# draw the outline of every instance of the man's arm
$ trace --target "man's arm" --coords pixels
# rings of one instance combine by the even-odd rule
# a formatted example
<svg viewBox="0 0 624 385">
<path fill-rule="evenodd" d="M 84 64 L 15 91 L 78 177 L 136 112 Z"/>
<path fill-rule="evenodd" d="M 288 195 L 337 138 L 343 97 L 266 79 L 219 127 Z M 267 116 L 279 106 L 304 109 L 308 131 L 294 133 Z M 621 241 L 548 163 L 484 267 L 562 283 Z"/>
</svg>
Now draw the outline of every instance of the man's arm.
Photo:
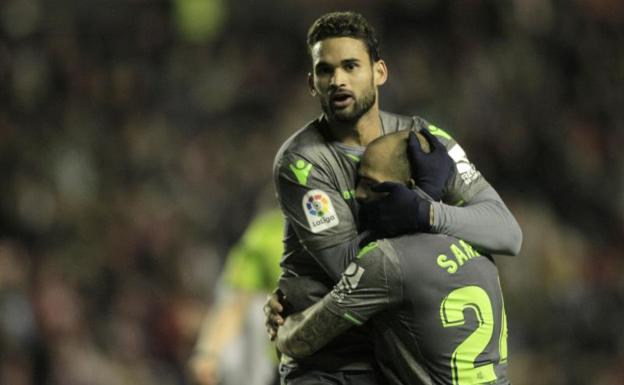
<svg viewBox="0 0 624 385">
<path fill-rule="evenodd" d="M 297 154 L 289 153 L 282 155 L 276 163 L 274 171 L 275 186 L 281 208 L 290 226 L 301 244 L 331 278 L 335 282 L 340 278 L 340 274 L 346 267 L 357 253 L 359 244 L 358 234 L 353 212 L 351 198 L 347 199 L 336 184 L 333 170 L 328 169 L 328 165 L 321 162 L 314 163 L 309 159 Z"/>
<path fill-rule="evenodd" d="M 277 348 L 283 353 L 293 358 L 297 359 L 306 357 L 312 354 L 324 346 L 334 338 L 350 328 L 353 324 L 345 319 L 334 314 L 327 307 L 327 302 L 331 299 L 327 296 L 320 301 L 308 308 L 302 312 L 294 314 L 286 318 L 285 323 L 278 329 L 276 343 Z"/>
<path fill-rule="evenodd" d="M 492 187 L 489 186 L 475 195 L 470 201 L 461 207 L 453 206 L 438 202 L 431 202 L 431 208 L 433 212 L 431 227 L 432 232 L 450 235 L 467 241 L 483 252 L 490 254 L 517 255 L 521 247 L 523 235 L 519 225 L 498 194 Z"/>
<path fill-rule="evenodd" d="M 219 300 L 212 311 L 207 314 L 199 332 L 199 336 L 189 362 L 190 368 L 195 381 L 199 385 L 210 385 L 217 384 L 221 374 L 219 366 L 225 349 L 241 332 L 242 322 L 251 297 L 248 293 L 225 289 L 229 292 Z"/>
<path fill-rule="evenodd" d="M 396 255 L 392 254 L 386 241 L 373 242 L 361 249 L 356 258 L 345 270 L 340 281 L 334 286 L 333 290 L 319 301 L 302 312 L 288 317 L 277 333 L 277 346 L 280 351 L 294 358 L 301 358 L 314 353 L 334 338 L 354 325 L 362 325 L 375 314 L 385 309 L 390 305 L 399 303 L 402 299 L 401 280 L 401 274 L 398 264 Z"/>
<path fill-rule="evenodd" d="M 454 162 L 454 170 L 453 174 L 446 184 L 443 202 L 432 202 L 432 212 L 430 226 L 430 231 L 460 238 L 478 247 L 485 253 L 515 255 L 519 253 L 522 240 L 522 233 L 517 222 L 498 194 L 469 159 L 462 147 L 446 132 L 432 125 L 425 123 L 426 130 L 444 145 Z M 414 158 L 408 153 L 408 160 Z"/>
<path fill-rule="evenodd" d="M 428 201 L 426 197 L 420 195 L 418 189 L 411 190 L 402 184 L 394 183 L 384 183 L 376 187 L 378 192 L 382 188 L 388 193 L 386 197 L 364 206 L 363 210 L 371 213 L 372 221 L 367 222 L 367 226 L 383 236 L 391 237 L 414 232 L 428 232 L 444 234 L 465 240 L 487 254 L 496 254 L 517 255 L 520 249 L 522 241 L 522 232 L 517 222 L 494 189 L 488 185 L 461 206 L 454 206 L 438 202 Z M 425 215 L 409 215 L 415 211 L 420 211 L 423 207 L 426 211 Z"/>
<path fill-rule="evenodd" d="M 337 282 L 340 278 L 342 273 L 352 261 L 353 261 L 360 250 L 361 246 L 367 243 L 371 240 L 371 233 L 367 231 L 361 233 L 357 236 L 345 242 L 326 248 L 320 250 L 316 250 L 311 253 L 315 260 L 321 265 L 333 282 Z"/>
<path fill-rule="evenodd" d="M 438 128 L 421 120 L 421 131 L 430 143 L 432 150 L 429 154 L 421 151 L 419 142 L 411 134 L 407 152 L 412 170 L 429 177 L 440 171 L 440 164 L 445 165 L 450 158 L 454 162 L 450 178 L 425 178 L 420 174 L 421 179 L 435 181 L 435 189 L 430 184 L 428 194 L 442 197 L 445 203 L 433 201 L 428 197 L 423 195 L 420 189 L 410 190 L 405 186 L 394 183 L 386 183 L 379 187 L 389 194 L 372 205 L 377 214 L 369 226 L 379 234 L 390 237 L 415 232 L 431 232 L 444 234 L 463 239 L 489 254 L 516 255 L 520 250 L 522 239 L 522 233 L 518 224 L 497 193 L 468 159 L 466 154 L 450 135 Z M 444 181 L 445 186 L 441 186 L 440 181 Z M 438 191 L 443 188 L 443 195 Z"/>
<path fill-rule="evenodd" d="M 213 385 L 219 383 L 222 357 L 224 351 L 236 337 L 241 336 L 244 320 L 254 295 L 267 292 L 277 279 L 279 274 L 279 258 L 282 248 L 283 221 L 281 213 L 277 208 L 258 213 L 249 225 L 240 239 L 229 251 L 224 269 L 219 278 L 218 293 L 217 300 L 201 327 L 194 351 L 189 362 L 192 374 L 197 385 Z"/>
</svg>

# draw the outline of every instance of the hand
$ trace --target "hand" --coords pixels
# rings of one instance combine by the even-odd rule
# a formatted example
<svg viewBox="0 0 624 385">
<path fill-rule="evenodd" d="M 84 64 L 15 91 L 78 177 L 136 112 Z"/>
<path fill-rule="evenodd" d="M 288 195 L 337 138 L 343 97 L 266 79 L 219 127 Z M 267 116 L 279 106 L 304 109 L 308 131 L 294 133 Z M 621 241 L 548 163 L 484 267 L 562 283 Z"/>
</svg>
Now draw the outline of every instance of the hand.
<svg viewBox="0 0 624 385">
<path fill-rule="evenodd" d="M 420 231 L 425 232 L 430 230 L 429 216 L 430 206 L 430 202 L 419 195 L 417 191 L 412 190 L 403 184 L 391 182 L 384 182 L 370 187 L 374 192 L 384 192 L 389 193 L 384 197 L 363 205 L 361 209 L 361 215 L 364 221 L 363 226 L 385 237 L 391 237 Z"/>
<path fill-rule="evenodd" d="M 443 195 L 443 191 L 450 176 L 454 168 L 454 162 L 441 142 L 425 128 L 419 132 L 427 139 L 430 146 L 430 152 L 426 153 L 423 151 L 415 133 L 413 131 L 409 133 L 407 149 L 407 154 L 412 172 L 412 177 L 418 186 L 434 200 L 439 201 Z"/>
<path fill-rule="evenodd" d="M 265 316 L 265 323 L 267 330 L 268 335 L 271 341 L 274 341 L 277 335 L 277 331 L 280 326 L 284 324 L 284 320 L 281 314 L 283 311 L 283 305 L 279 302 L 283 299 L 279 290 L 266 297 L 268 298 L 263 308 Z"/>
</svg>

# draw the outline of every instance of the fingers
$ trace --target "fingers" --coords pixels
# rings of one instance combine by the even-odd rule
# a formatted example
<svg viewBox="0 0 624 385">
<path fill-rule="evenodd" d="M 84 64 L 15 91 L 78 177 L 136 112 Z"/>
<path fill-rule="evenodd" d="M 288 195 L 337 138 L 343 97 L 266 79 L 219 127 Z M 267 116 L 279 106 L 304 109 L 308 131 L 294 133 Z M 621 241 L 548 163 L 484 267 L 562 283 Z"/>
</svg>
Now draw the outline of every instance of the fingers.
<svg viewBox="0 0 624 385">
<path fill-rule="evenodd" d="M 419 131 L 426 139 L 428 141 L 431 148 L 431 152 L 432 152 L 436 149 L 443 147 L 443 145 L 429 130 L 429 129 L 424 128 Z"/>
<path fill-rule="evenodd" d="M 267 320 L 265 324 L 268 336 L 269 336 L 270 341 L 274 341 L 277 336 L 277 334 L 279 327 L 284 323 L 283 319 L 282 318 L 280 322 L 279 318 L 278 320 L 272 321 Z"/>
<path fill-rule="evenodd" d="M 264 309 L 265 315 L 267 315 L 272 312 L 275 313 L 280 313 L 283 311 L 283 307 L 281 303 L 277 294 L 273 293 L 267 297 L 267 301 L 265 302 Z"/>
<path fill-rule="evenodd" d="M 274 316 L 270 318 L 267 318 L 265 325 L 266 327 L 267 333 L 271 341 L 274 341 L 277 335 L 277 332 L 280 326 L 284 324 L 284 320 L 281 316 L 277 315 L 279 316 Z"/>
<path fill-rule="evenodd" d="M 273 327 L 269 326 L 267 326 L 267 333 L 269 337 L 270 341 L 275 341 L 275 340 L 277 336 L 277 329 Z"/>
<path fill-rule="evenodd" d="M 383 183 L 378 183 L 370 187 L 372 191 L 377 192 L 384 192 L 391 193 L 401 185 L 400 183 L 392 182 L 381 182 Z"/>
<path fill-rule="evenodd" d="M 267 323 L 275 327 L 276 328 L 282 325 L 283 325 L 284 321 L 283 317 L 281 315 L 277 314 L 270 314 L 267 318 Z"/>
<path fill-rule="evenodd" d="M 278 296 L 274 296 L 270 299 L 269 304 L 270 308 L 274 311 L 273 312 L 279 313 L 283 312 L 283 306 L 280 301 Z"/>
<path fill-rule="evenodd" d="M 408 135 L 408 148 L 418 153 L 419 155 L 424 154 L 424 151 L 423 151 L 420 143 L 415 132 L 414 131 L 410 131 Z M 426 130 L 422 130 L 420 131 L 424 131 Z"/>
<path fill-rule="evenodd" d="M 283 307 L 279 300 L 279 296 L 275 293 L 268 296 L 263 309 L 265 316 L 265 324 L 270 340 L 272 341 L 276 338 L 277 334 L 277 329 L 285 322 L 281 314 L 283 311 Z"/>
</svg>

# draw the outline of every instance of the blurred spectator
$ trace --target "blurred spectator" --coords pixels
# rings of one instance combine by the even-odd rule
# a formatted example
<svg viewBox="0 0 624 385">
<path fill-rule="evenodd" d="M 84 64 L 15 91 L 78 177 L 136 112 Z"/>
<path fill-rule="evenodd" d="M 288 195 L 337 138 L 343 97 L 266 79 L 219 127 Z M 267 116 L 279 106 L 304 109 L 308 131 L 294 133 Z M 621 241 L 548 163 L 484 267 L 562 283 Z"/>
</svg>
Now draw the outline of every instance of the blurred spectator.
<svg viewBox="0 0 624 385">
<path fill-rule="evenodd" d="M 279 263 L 283 250 L 284 221 L 280 209 L 262 209 L 249 225 L 241 238 L 228 255 L 225 268 L 221 275 L 218 297 L 213 308 L 204 321 L 190 364 L 196 382 L 201 385 L 265 385 L 278 383 L 276 354 L 266 335 L 262 306 L 268 294 L 275 289 L 280 272 Z"/>
</svg>

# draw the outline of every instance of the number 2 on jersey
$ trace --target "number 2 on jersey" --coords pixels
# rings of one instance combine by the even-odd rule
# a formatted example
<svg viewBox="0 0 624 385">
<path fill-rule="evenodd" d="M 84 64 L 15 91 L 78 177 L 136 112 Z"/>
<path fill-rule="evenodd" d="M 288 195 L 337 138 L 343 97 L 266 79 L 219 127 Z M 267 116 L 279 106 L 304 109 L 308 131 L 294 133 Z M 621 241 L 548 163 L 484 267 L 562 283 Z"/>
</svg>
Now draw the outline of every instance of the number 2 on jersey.
<svg viewBox="0 0 624 385">
<path fill-rule="evenodd" d="M 443 326 L 448 327 L 462 326 L 465 322 L 463 309 L 470 309 L 474 310 L 479 326 L 461 343 L 457 347 L 451 357 L 451 363 L 453 384 L 457 385 L 487 383 L 496 380 L 496 376 L 493 363 L 475 367 L 475 360 L 486 348 L 492 337 L 494 326 L 494 316 L 491 301 L 486 291 L 477 286 L 467 286 L 453 290 L 442 302 L 440 308 L 440 314 Z M 507 343 L 506 318 L 503 310 L 501 334 L 499 342 L 500 344 L 501 362 L 506 360 Z"/>
</svg>

